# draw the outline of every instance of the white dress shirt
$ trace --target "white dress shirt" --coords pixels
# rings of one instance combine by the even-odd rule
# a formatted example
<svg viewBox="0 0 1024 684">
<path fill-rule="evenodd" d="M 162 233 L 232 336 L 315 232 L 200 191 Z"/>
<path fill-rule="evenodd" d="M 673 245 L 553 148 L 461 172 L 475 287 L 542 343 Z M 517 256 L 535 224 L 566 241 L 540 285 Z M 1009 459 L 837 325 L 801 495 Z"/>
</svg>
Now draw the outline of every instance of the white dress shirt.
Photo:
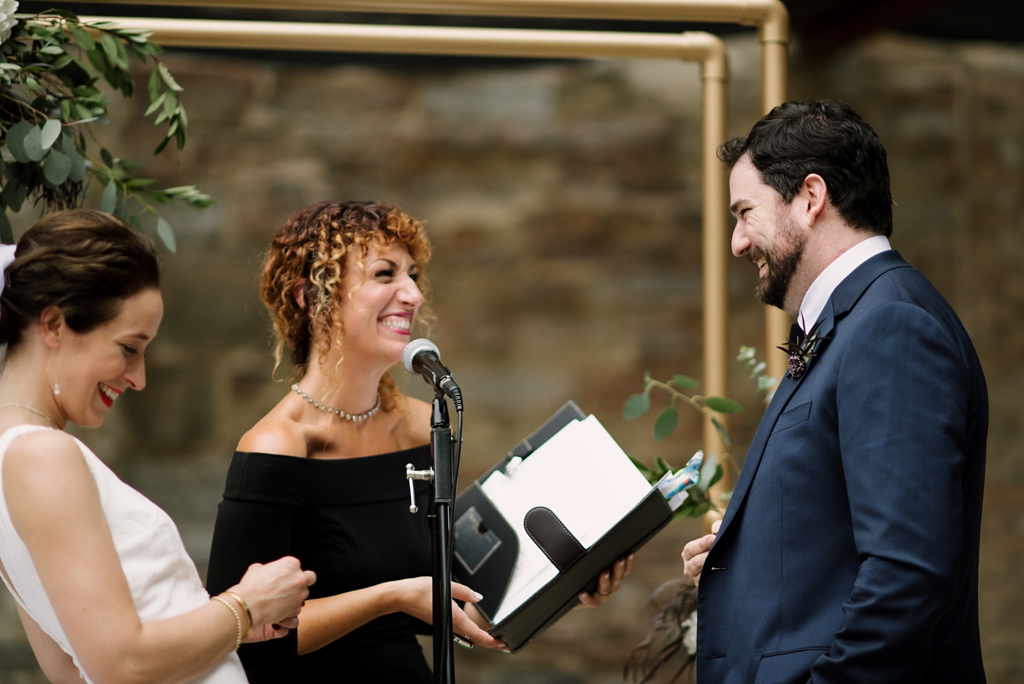
<svg viewBox="0 0 1024 684">
<path fill-rule="evenodd" d="M 805 333 L 816 323 L 830 297 L 839 284 L 863 263 L 875 255 L 891 249 L 888 239 L 883 235 L 875 235 L 857 244 L 838 257 L 821 272 L 808 289 L 800 306 L 798 322 Z"/>
</svg>

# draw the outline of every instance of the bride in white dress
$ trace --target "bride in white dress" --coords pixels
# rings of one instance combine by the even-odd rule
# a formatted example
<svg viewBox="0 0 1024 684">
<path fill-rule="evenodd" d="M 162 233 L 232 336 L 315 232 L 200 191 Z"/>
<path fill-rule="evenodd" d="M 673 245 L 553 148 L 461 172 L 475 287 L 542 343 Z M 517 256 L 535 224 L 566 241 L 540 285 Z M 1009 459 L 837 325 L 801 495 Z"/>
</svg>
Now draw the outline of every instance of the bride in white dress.
<svg viewBox="0 0 1024 684">
<path fill-rule="evenodd" d="M 294 557 L 252 566 L 238 584 L 212 599 L 206 592 L 171 519 L 157 506 L 119 480 L 84 444 L 62 431 L 67 422 L 98 427 L 119 396 L 128 389 L 141 390 L 145 384 L 144 351 L 156 334 L 163 312 L 157 260 L 151 242 L 116 218 L 97 212 L 77 210 L 44 216 L 14 247 L 0 246 L 0 344 L 8 345 L 0 385 L 0 576 L 13 594 L 31 645 L 46 675 L 55 682 L 239 684 L 247 680 L 234 652 L 240 643 L 280 637 L 298 625 L 297 616 L 314 578 Z"/>
</svg>

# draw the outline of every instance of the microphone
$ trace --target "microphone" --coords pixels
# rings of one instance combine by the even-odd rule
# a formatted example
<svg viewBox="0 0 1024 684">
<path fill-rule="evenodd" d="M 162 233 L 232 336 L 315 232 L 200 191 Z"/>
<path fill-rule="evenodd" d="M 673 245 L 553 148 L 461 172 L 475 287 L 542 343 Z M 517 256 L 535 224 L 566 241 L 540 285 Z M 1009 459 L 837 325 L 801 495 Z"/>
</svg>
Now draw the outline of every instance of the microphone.
<svg viewBox="0 0 1024 684">
<path fill-rule="evenodd" d="M 426 338 L 419 338 L 408 343 L 403 353 L 403 365 L 409 373 L 422 376 L 427 383 L 452 398 L 458 411 L 463 409 L 460 389 L 453 379 L 448 368 L 441 363 L 439 350 L 436 345 Z"/>
</svg>

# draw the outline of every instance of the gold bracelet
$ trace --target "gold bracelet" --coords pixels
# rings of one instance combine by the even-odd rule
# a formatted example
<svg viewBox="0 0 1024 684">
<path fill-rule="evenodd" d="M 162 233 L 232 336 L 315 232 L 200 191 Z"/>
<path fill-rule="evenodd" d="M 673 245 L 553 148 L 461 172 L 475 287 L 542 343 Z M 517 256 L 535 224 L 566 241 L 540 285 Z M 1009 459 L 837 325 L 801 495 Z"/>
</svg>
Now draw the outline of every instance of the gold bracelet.
<svg viewBox="0 0 1024 684">
<path fill-rule="evenodd" d="M 237 651 L 241 645 L 243 637 L 242 622 L 240 615 L 237 609 L 221 596 L 211 596 L 211 601 L 216 601 L 228 608 L 231 612 L 236 620 L 237 634 L 235 645 L 233 650 Z"/>
<path fill-rule="evenodd" d="M 248 627 L 243 638 L 248 637 L 254 627 L 253 617 L 249 606 L 245 600 L 237 594 L 228 590 L 226 590 L 221 593 L 227 595 L 234 599 L 244 609 L 249 621 Z"/>
</svg>

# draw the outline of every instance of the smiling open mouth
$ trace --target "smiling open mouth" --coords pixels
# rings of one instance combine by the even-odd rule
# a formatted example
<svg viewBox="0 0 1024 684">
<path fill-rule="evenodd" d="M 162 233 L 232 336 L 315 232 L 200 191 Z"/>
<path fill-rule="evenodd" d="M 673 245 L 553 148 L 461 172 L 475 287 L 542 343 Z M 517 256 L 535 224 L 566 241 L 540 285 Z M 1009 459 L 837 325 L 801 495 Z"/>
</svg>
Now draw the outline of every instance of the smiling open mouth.
<svg viewBox="0 0 1024 684">
<path fill-rule="evenodd" d="M 112 406 L 115 401 L 121 393 L 106 385 L 101 383 L 99 387 L 101 399 L 108 408 Z"/>
<path fill-rule="evenodd" d="M 381 320 L 382 324 L 389 329 L 399 333 L 408 334 L 411 327 L 411 319 L 400 317 L 388 317 Z"/>
</svg>

